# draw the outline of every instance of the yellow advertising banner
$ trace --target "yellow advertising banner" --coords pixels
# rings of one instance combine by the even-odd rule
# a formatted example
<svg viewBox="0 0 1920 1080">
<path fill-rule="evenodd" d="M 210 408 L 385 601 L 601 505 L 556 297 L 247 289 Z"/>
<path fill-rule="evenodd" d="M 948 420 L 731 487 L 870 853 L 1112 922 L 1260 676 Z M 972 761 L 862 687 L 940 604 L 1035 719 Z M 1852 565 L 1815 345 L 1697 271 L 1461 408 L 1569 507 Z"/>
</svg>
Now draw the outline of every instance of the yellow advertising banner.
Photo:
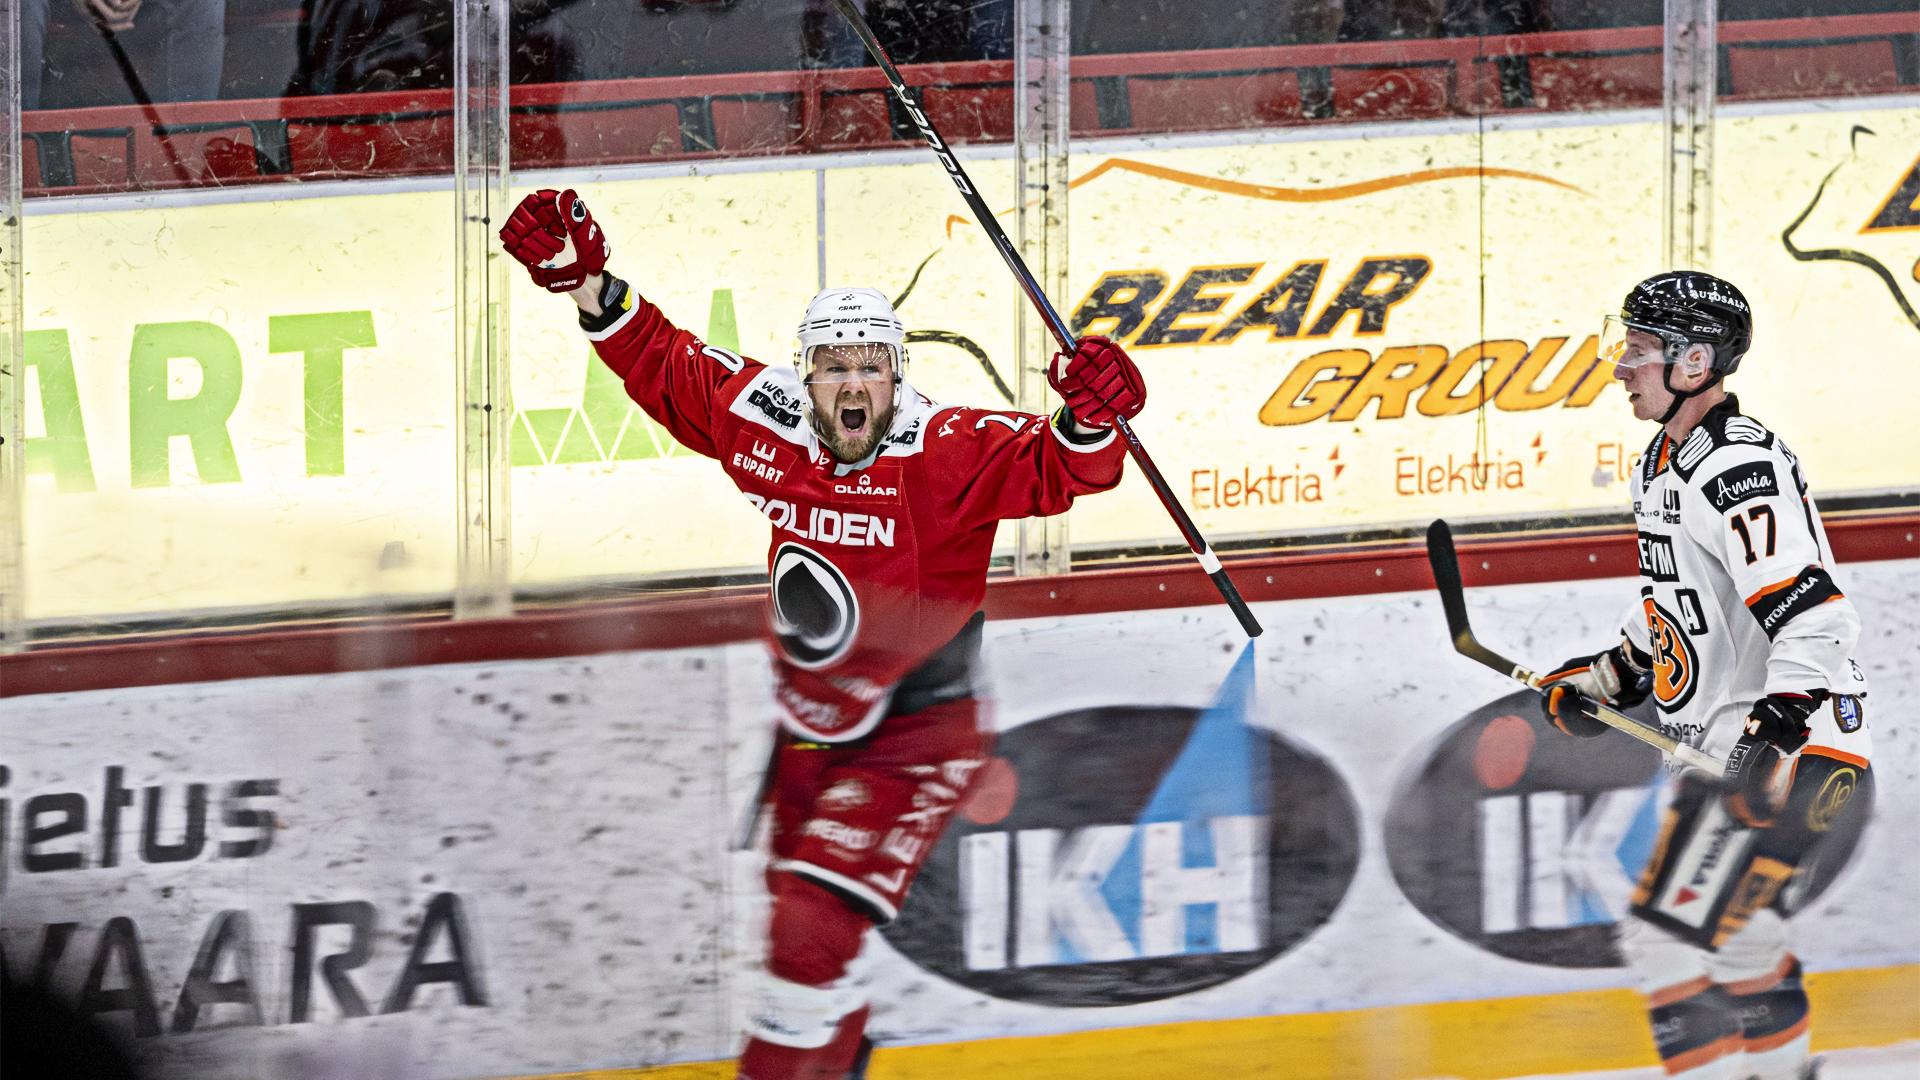
<svg viewBox="0 0 1920 1080">
<path fill-rule="evenodd" d="M 1054 299 L 1077 329 L 1123 340 L 1146 372 L 1151 400 L 1135 427 L 1176 491 L 1214 541 L 1411 522 L 1625 509 L 1627 472 L 1654 430 L 1633 420 L 1594 347 L 1601 317 L 1660 262 L 1662 129 L 1636 117 L 1563 117 L 1351 131 L 1328 128 L 1141 144 L 1074 156 L 1069 223 L 1071 294 Z M 292 604 L 447 591 L 455 564 L 451 220 L 446 191 L 371 192 L 270 201 L 65 207 L 28 217 L 28 613 L 37 619 Z M 1783 433 L 1822 492 L 1920 488 L 1920 428 L 1903 415 L 1920 384 L 1920 108 L 1751 109 L 1718 122 L 1711 268 L 1743 288 L 1755 308 L 1755 346 L 1730 384 L 1748 411 Z M 996 252 L 922 153 L 752 171 L 622 175 L 577 185 L 614 241 L 613 268 L 681 324 L 767 363 L 788 362 L 797 314 L 818 285 L 870 284 L 895 297 L 911 333 L 909 379 L 939 402 L 1009 404 L 1018 292 Z M 576 331 L 571 303 L 542 293 L 515 274 L 509 323 L 514 400 L 511 497 L 515 582 L 538 585 L 752 567 L 763 558 L 766 526 L 710 463 L 683 450 L 629 404 Z M 1076 547 L 1169 543 L 1174 532 L 1146 485 L 1132 474 L 1118 493 L 1082 501 L 1070 518 Z M 976 154 L 968 171 L 1010 227 L 1015 206 L 1008 159 Z"/>
</svg>

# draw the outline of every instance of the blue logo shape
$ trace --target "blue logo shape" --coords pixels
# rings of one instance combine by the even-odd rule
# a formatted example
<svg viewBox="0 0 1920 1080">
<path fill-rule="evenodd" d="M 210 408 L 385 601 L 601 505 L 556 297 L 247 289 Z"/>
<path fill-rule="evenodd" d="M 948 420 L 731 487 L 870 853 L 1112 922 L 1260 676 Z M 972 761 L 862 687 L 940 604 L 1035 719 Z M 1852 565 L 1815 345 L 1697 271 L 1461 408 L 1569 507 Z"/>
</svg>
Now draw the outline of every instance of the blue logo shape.
<svg viewBox="0 0 1920 1080">
<path fill-rule="evenodd" d="M 1229 817 L 1268 817 L 1272 807 L 1267 742 L 1250 724 L 1255 690 L 1254 647 L 1250 641 L 1236 660 L 1211 705 L 1197 718 L 1184 746 L 1137 818 L 1136 825 L 1179 823 L 1184 868 L 1203 868 L 1217 865 L 1212 832 L 1214 820 Z M 1142 901 L 1140 836 L 1137 832 L 1101 887 L 1101 894 L 1136 949 L 1140 948 Z M 1183 955 L 1221 952 L 1215 905 L 1202 903 L 1187 906 Z M 1061 942 L 1065 962 L 1079 962 L 1068 944 Z"/>
<path fill-rule="evenodd" d="M 1861 723 L 1861 704 L 1857 697 L 1850 695 L 1840 695 L 1835 698 L 1835 710 L 1840 729 L 1846 733 L 1852 733 L 1860 729 Z"/>
</svg>

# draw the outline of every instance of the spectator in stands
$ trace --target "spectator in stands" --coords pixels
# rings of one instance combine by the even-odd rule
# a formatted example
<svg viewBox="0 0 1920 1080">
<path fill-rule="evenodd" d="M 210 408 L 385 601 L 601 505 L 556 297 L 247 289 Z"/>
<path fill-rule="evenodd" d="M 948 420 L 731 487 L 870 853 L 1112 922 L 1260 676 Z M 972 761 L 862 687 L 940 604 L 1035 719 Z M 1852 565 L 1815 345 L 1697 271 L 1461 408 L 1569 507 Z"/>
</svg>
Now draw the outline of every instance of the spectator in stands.
<svg viewBox="0 0 1920 1080">
<path fill-rule="evenodd" d="M 1554 28 L 1553 0 L 1389 0 L 1373 3 L 1350 3 L 1338 35 L 1344 41 L 1521 34 L 1545 31 Z M 1502 58 L 1495 59 L 1504 106 L 1521 109 L 1532 104 L 1532 86 L 1525 58 Z"/>
<path fill-rule="evenodd" d="M 285 92 L 290 96 L 447 88 L 453 83 L 453 12 L 451 0 L 302 0 L 293 76 Z M 565 43 L 553 37 L 552 19 L 582 0 L 510 0 L 509 59 L 512 83 L 553 82 L 582 78 Z M 617 30 L 609 25 L 605 36 L 617 36 Z M 667 0 L 647 0 L 650 5 Z"/>
<path fill-rule="evenodd" d="M 142 59 L 135 69 L 144 91 L 156 101 L 208 100 L 218 97 L 225 47 L 225 0 L 69 0 L 78 13 L 103 39 L 97 53 L 100 67 L 108 71 L 118 70 L 104 42 L 116 37 L 130 53 Z M 54 23 L 49 5 L 56 0 L 21 0 L 20 47 L 22 108 L 29 110 L 42 108 L 47 32 Z M 138 97 L 129 87 L 128 96 Z"/>
<path fill-rule="evenodd" d="M 855 0 L 896 63 L 907 64 L 1007 58 L 1011 56 L 1013 0 Z M 826 68 L 863 66 L 871 63 L 862 44 L 829 0 L 805 0 L 801 26 L 805 66 Z"/>
<path fill-rule="evenodd" d="M 451 0 L 303 0 L 296 42 L 298 57 L 288 95 L 331 94 L 439 88 L 451 85 L 453 16 Z"/>
<path fill-rule="evenodd" d="M 1553 0 L 1378 0 L 1348 4 L 1339 37 L 1346 41 L 1496 35 L 1537 32 L 1553 28 Z"/>
</svg>

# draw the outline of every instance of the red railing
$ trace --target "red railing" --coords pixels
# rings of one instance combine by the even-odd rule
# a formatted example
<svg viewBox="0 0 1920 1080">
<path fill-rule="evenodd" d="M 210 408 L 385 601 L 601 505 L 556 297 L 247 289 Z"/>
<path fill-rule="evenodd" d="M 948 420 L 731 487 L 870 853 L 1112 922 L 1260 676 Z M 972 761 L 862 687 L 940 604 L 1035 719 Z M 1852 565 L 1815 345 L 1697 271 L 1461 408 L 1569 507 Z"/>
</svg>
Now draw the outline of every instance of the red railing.
<svg viewBox="0 0 1920 1080">
<path fill-rule="evenodd" d="M 1660 27 L 1507 36 L 1085 56 L 1072 61 L 1071 122 L 1076 137 L 1260 127 L 1321 122 L 1404 120 L 1497 113 L 1657 106 L 1661 95 Z M 57 195 L 302 180 L 435 174 L 449 171 L 453 136 L 450 90 L 188 103 L 25 113 L 25 186 L 31 195 Z M 675 77 L 519 86 L 512 91 L 514 168 L 533 169 L 868 149 L 908 143 L 913 137 L 889 104 L 885 80 L 876 68 Z M 1920 12 L 1723 23 L 1722 92 L 1732 100 L 1858 95 L 1919 87 Z M 1012 128 L 1011 61 L 913 65 L 905 69 L 945 136 L 956 142 L 1007 140 Z"/>
<path fill-rule="evenodd" d="M 529 611 L 500 619 L 449 622 L 444 616 L 349 621 L 320 626 L 284 626 L 220 632 L 179 633 L 83 644 L 54 644 L 0 658 L 0 698 L 120 687 L 457 663 L 496 662 L 646 649 L 680 648 L 749 640 L 760 634 L 767 596 L 762 585 Z M 1061 576 L 998 579 L 990 583 L 985 608 L 994 620 L 1218 605 L 1212 585 L 1184 556 L 1139 566 L 1084 570 Z M 1250 603 L 1432 589 L 1425 548 L 1413 540 L 1269 554 L 1234 555 L 1226 559 L 1238 585 Z M 1637 568 L 1632 531 L 1617 527 L 1563 532 L 1464 536 L 1459 541 L 1470 587 L 1633 576 Z M 1909 509 L 1824 515 L 1833 550 L 1840 562 L 1920 558 L 1920 515 Z M 1224 607 L 1216 612 L 1222 628 L 1233 624 Z"/>
</svg>

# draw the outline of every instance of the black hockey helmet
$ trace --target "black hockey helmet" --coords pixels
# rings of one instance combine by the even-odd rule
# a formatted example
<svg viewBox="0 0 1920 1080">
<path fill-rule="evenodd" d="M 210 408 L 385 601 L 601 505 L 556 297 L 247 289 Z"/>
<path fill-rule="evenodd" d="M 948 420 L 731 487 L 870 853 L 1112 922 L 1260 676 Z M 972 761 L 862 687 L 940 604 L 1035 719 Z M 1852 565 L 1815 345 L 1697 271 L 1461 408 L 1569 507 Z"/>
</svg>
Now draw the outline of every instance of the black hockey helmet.
<svg viewBox="0 0 1920 1080">
<path fill-rule="evenodd" d="M 1733 374 L 1752 341 L 1751 307 L 1738 289 L 1723 279 L 1699 271 L 1683 270 L 1657 274 L 1637 284 L 1624 299 L 1619 319 L 1628 327 L 1656 335 L 1665 342 L 1668 363 L 1676 361 L 1689 345 L 1697 344 L 1712 345 L 1711 371 L 1720 379 Z"/>
</svg>

